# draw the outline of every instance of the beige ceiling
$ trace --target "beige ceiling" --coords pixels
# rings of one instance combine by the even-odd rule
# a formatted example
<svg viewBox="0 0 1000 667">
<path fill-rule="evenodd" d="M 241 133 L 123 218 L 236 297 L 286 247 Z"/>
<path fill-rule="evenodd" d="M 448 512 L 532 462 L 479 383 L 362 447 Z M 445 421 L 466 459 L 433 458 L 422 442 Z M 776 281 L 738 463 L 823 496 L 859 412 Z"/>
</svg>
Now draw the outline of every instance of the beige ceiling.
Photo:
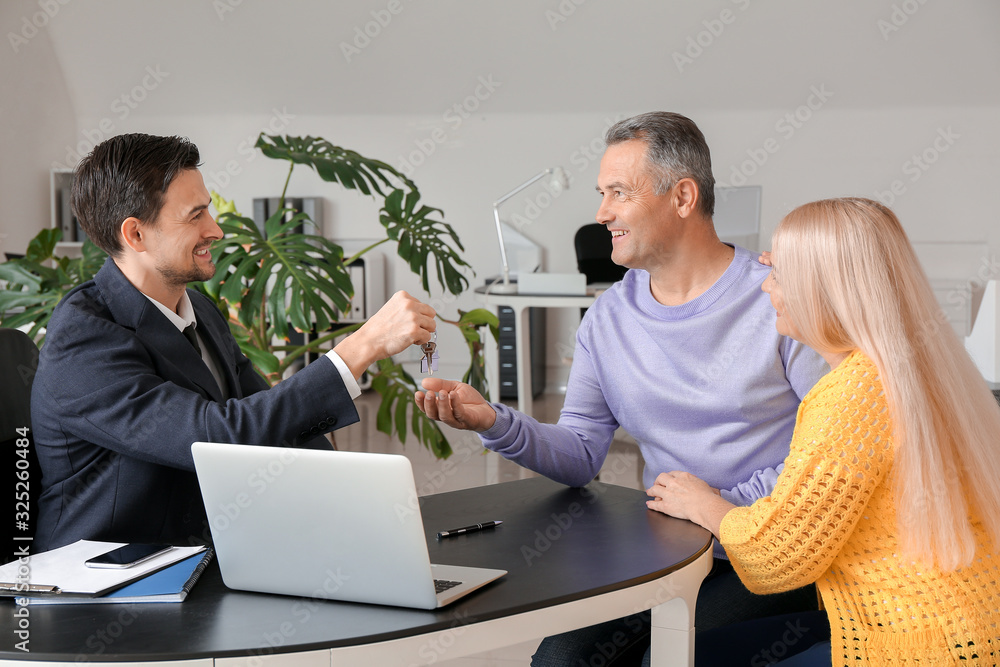
<svg viewBox="0 0 1000 667">
<path fill-rule="evenodd" d="M 490 81 L 492 112 L 545 113 L 602 112 L 641 108 L 758 109 L 799 105 L 811 85 L 825 85 L 837 92 L 831 104 L 841 107 L 1000 105 L 1000 3 L 995 0 L 784 0 L 715 0 L 710 2 L 582 0 L 367 0 L 363 2 L 321 2 L 317 0 L 96 0 L 66 3 L 47 25 L 78 118 L 100 117 L 137 86 L 169 83 L 170 95 L 149 95 L 134 111 L 146 115 L 265 112 L 283 104 L 300 114 L 440 114 Z"/>
</svg>

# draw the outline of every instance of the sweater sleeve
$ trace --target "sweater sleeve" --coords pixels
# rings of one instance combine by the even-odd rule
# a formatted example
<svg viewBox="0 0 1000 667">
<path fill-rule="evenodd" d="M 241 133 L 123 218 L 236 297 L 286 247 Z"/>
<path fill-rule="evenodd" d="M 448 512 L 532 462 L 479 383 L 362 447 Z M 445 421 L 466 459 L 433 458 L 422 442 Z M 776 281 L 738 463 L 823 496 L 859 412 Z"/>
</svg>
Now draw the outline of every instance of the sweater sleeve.
<svg viewBox="0 0 1000 667">
<path fill-rule="evenodd" d="M 231 345 L 243 398 L 232 397 L 221 403 L 206 398 L 187 380 L 182 363 L 174 363 L 162 347 L 154 347 L 161 339 L 147 326 L 139 333 L 97 313 L 90 302 L 62 304 L 52 320 L 33 387 L 32 411 L 37 443 L 87 448 L 94 445 L 140 461 L 193 472 L 191 442 L 200 441 L 307 446 L 316 436 L 358 421 L 357 412 L 337 370 L 330 363 L 312 364 L 270 389 L 241 352 L 227 327 L 225 344 Z M 171 333 L 183 348 L 187 344 L 175 329 Z"/>
<path fill-rule="evenodd" d="M 784 466 L 783 462 L 776 467 L 756 471 L 747 482 L 743 482 L 728 490 L 720 488 L 720 495 L 726 500 L 736 506 L 748 506 L 759 499 L 770 495 Z"/>
<path fill-rule="evenodd" d="M 886 402 L 874 366 L 857 352 L 816 385 L 802 403 L 789 455 L 771 496 L 759 500 L 751 506 L 733 509 L 724 517 L 720 529 L 721 542 L 742 581 L 752 592 L 763 594 L 787 591 L 816 581 L 828 569 L 860 519 L 871 496 L 884 479 L 891 464 L 891 439 Z"/>
<path fill-rule="evenodd" d="M 583 325 L 577 335 L 577 341 L 563 408 L 558 424 L 546 424 L 499 404 L 492 404 L 498 414 L 495 426 L 479 434 L 485 447 L 522 466 L 569 486 L 582 487 L 595 478 L 604 462 L 618 424 L 610 410 L 599 381 L 589 343 L 582 334 Z"/>
<path fill-rule="evenodd" d="M 791 338 L 785 337 L 780 347 L 780 355 L 785 368 L 785 374 L 792 389 L 800 399 L 804 398 L 816 383 L 831 371 L 830 367 L 820 355 L 810 348 Z"/>
<path fill-rule="evenodd" d="M 780 354 L 785 371 L 785 376 L 796 395 L 801 399 L 808 393 L 818 380 L 830 371 L 828 364 L 819 354 L 791 338 L 783 337 L 780 347 Z M 783 463 L 775 467 L 771 467 L 756 471 L 749 479 L 730 489 L 721 489 L 720 493 L 723 498 L 737 506 L 748 506 L 757 500 L 770 495 L 783 468 Z"/>
</svg>

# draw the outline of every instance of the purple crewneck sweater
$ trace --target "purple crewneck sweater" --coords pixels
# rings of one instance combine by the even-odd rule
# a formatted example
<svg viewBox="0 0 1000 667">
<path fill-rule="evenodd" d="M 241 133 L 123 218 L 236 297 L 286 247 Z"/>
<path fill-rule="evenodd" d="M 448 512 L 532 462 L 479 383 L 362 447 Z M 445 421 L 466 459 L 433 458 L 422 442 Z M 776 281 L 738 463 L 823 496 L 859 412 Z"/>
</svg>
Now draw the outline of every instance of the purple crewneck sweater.
<svg viewBox="0 0 1000 667">
<path fill-rule="evenodd" d="M 664 307 L 651 296 L 649 273 L 631 269 L 622 280 L 598 298 L 586 314 L 577 333 L 575 353 L 564 404 L 558 424 L 544 424 L 498 403 L 496 425 L 481 434 L 484 446 L 521 465 L 567 485 L 583 486 L 597 475 L 605 459 L 616 428 L 620 425 L 637 441 L 645 462 L 643 481 L 648 489 L 660 473 L 675 470 L 688 471 L 722 490 L 723 497 L 737 505 L 747 505 L 770 492 L 787 455 L 800 399 L 830 368 L 816 352 L 775 331 L 775 313 L 761 285 L 769 270 L 749 251 L 736 246 L 732 264 L 712 287 L 688 304 Z"/>
</svg>

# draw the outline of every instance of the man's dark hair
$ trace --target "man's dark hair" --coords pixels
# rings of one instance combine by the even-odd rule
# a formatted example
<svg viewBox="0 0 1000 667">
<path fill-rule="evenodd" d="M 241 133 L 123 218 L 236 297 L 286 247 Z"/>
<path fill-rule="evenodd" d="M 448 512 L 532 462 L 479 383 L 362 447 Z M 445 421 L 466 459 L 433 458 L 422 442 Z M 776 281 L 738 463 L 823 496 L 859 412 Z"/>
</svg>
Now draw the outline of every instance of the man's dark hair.
<svg viewBox="0 0 1000 667">
<path fill-rule="evenodd" d="M 165 137 L 134 133 L 113 137 L 99 144 L 76 167 L 72 190 L 72 208 L 83 230 L 92 241 L 111 256 L 119 256 L 123 249 L 120 231 L 122 222 L 129 217 L 134 217 L 148 224 L 154 223 L 162 207 L 165 194 L 170 184 L 182 169 L 196 169 L 200 164 L 199 152 L 196 146 L 184 137 Z"/>
<path fill-rule="evenodd" d="M 669 112 L 650 112 L 620 121 L 608 129 L 604 140 L 608 146 L 632 140 L 638 140 L 647 144 L 646 157 L 656 182 L 654 189 L 655 194 L 664 194 L 678 181 L 684 178 L 691 178 L 697 184 L 699 192 L 699 211 L 710 219 L 714 213 L 714 176 L 712 171 L 710 151 L 704 136 L 695 123 L 684 116 Z"/>
</svg>

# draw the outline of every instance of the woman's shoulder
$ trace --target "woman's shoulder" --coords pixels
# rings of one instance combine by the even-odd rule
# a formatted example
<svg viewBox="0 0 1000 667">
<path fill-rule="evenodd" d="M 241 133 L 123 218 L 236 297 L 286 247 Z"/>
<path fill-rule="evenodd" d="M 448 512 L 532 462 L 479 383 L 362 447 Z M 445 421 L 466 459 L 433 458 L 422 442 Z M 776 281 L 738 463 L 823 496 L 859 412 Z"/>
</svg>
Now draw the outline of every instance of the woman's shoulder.
<svg viewBox="0 0 1000 667">
<path fill-rule="evenodd" d="M 877 366 L 862 350 L 854 350 L 839 364 L 820 380 L 816 384 L 803 400 L 803 404 L 810 406 L 839 406 L 843 408 L 849 405 L 876 404 L 881 407 L 886 404 L 881 380 Z"/>
<path fill-rule="evenodd" d="M 889 460 L 886 456 L 893 448 L 892 430 L 888 407 L 877 368 L 870 358 L 856 350 L 820 381 L 801 402 L 792 449 L 803 447 L 814 452 L 818 442 L 822 443 L 823 455 L 830 463 L 837 462 L 837 469 L 846 462 L 862 458 L 870 463 L 877 462 L 882 470 L 882 464 Z"/>
</svg>

